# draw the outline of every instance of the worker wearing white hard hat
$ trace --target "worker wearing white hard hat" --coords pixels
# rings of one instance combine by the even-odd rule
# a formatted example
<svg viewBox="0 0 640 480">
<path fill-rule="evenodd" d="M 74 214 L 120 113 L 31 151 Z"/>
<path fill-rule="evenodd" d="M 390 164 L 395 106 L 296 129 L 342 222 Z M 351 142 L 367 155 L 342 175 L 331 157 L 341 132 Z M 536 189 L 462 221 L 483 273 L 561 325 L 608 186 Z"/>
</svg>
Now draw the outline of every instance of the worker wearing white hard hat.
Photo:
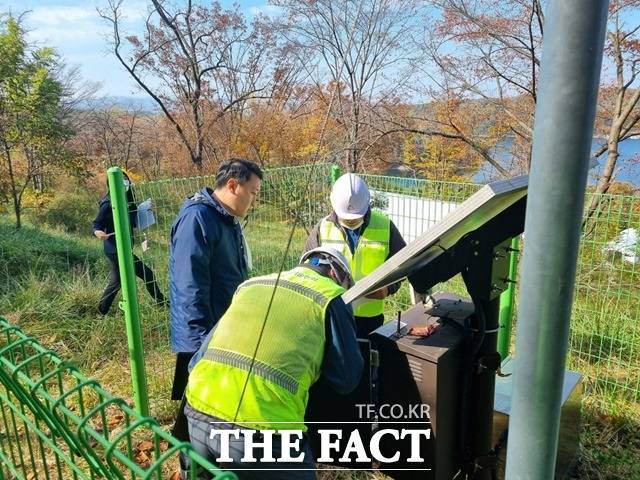
<svg viewBox="0 0 640 480">
<path fill-rule="evenodd" d="M 364 180 L 354 173 L 347 173 L 338 178 L 333 187 L 330 197 L 332 212 L 318 223 L 311 232 L 304 249 L 311 250 L 319 246 L 336 248 L 347 260 L 352 271 L 353 280 L 357 281 L 369 274 L 406 245 L 396 226 L 384 213 L 371 208 L 371 194 Z M 354 308 L 358 337 L 366 338 L 369 333 L 384 323 L 384 298 L 398 290 L 400 284 L 393 284 L 370 294 L 365 301 Z"/>
<path fill-rule="evenodd" d="M 369 190 L 363 179 L 357 175 L 352 173 L 347 173 L 339 178 L 334 185 L 330 197 L 332 208 L 341 220 L 359 220 L 363 218 L 369 209 L 371 199 Z"/>
</svg>

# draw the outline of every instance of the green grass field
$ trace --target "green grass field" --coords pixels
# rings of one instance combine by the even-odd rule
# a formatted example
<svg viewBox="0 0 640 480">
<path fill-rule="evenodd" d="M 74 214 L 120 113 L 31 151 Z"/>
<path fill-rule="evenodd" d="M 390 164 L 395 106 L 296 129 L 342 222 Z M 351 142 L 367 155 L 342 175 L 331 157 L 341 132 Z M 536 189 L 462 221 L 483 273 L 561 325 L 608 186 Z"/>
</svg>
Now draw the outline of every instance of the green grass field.
<svg viewBox="0 0 640 480">
<path fill-rule="evenodd" d="M 122 314 L 114 307 L 108 316 L 97 315 L 96 306 L 106 281 L 107 269 L 99 242 L 91 237 L 73 236 L 27 224 L 21 231 L 15 231 L 11 219 L 0 217 L 0 313 L 64 357 L 76 363 L 87 376 L 95 377 L 113 393 L 131 401 L 126 335 Z M 586 380 L 587 395 L 583 407 L 582 445 L 577 479 L 640 479 L 640 407 L 637 396 L 629 393 L 638 380 L 638 370 L 628 362 L 638 356 L 638 327 L 629 318 L 638 299 L 637 285 L 630 285 L 618 298 L 598 296 L 578 288 L 572 328 L 570 367 L 599 380 Z M 153 305 L 146 293 L 140 294 L 151 400 L 154 413 L 163 425 L 170 425 L 175 407 L 167 398 L 173 359 L 168 344 L 168 311 Z M 246 230 L 260 274 L 280 266 L 291 224 L 283 220 L 268 223 L 255 222 Z M 159 235 L 151 239 L 151 248 L 144 256 L 154 264 L 162 289 L 166 290 L 166 241 Z M 305 229 L 297 229 L 285 264 L 287 268 L 295 262 L 306 236 Z M 356 476 L 343 472 L 329 472 L 322 478 L 383 478 L 368 474 Z M 611 279 L 613 292 L 628 280 L 623 276 Z M 404 290 L 399 295 L 398 306 L 409 300 Z M 594 346 L 601 345 L 597 358 L 590 354 Z M 613 344 L 613 340 L 626 337 L 629 342 Z"/>
</svg>

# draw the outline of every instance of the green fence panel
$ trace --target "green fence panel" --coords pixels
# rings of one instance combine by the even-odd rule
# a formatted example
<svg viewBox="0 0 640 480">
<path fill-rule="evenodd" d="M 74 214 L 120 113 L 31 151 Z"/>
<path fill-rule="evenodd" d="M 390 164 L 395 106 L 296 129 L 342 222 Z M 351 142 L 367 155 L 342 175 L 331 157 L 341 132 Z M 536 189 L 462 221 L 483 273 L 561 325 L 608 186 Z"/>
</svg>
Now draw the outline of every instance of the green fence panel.
<svg viewBox="0 0 640 480">
<path fill-rule="evenodd" d="M 590 380 L 590 389 L 606 400 L 621 397 L 640 403 L 640 247 L 638 243 L 621 249 L 625 230 L 633 229 L 640 237 L 640 196 L 602 195 L 600 199 L 600 213 L 581 240 L 579 252 L 570 335 L 568 366 L 586 375 Z M 585 205 L 590 205 L 592 194 L 587 196 Z"/>
<path fill-rule="evenodd" d="M 572 320 L 568 367 L 583 373 L 588 379 L 588 392 L 594 392 L 604 399 L 621 397 L 632 402 L 640 401 L 640 335 L 637 326 L 640 321 L 640 251 L 634 259 L 614 251 L 613 243 L 626 228 L 640 232 L 640 201 L 637 196 L 602 195 L 599 214 L 581 241 Z M 311 227 L 330 210 L 331 164 L 316 165 L 313 175 L 311 166 L 277 168 L 266 171 L 261 193 L 244 229 L 253 254 L 253 276 L 278 270 L 295 215 L 300 212 L 300 226 L 294 233 L 293 248 L 285 262 L 286 268 L 294 265 Z M 481 188 L 478 184 L 370 175 L 363 175 L 372 191 L 374 207 L 382 209 L 389 214 L 408 242 L 412 241 Z M 158 222 L 146 230 L 135 233 L 137 255 L 154 268 L 164 290 L 168 288 L 167 265 L 170 227 L 184 199 L 206 185 L 213 186 L 214 177 L 193 177 L 140 183 L 133 188 L 138 203 L 151 197 L 154 204 Z M 152 412 L 156 415 L 172 416 L 175 407 L 169 400 L 174 359 L 170 352 L 168 311 L 156 308 L 149 296 L 144 292 L 139 294 L 145 351 Z M 386 302 L 386 318 L 394 318 L 396 313 L 410 306 L 409 288 L 405 281 L 400 291 Z M 465 295 L 466 291 L 461 278 L 454 278 L 445 284 L 434 287 Z M 311 182 L 308 194 L 302 195 L 307 181 Z M 149 249 L 143 252 L 140 246 L 145 239 Z M 517 282 L 513 298 L 516 303 L 519 292 Z M 519 249 L 527 248 L 523 239 Z M 586 205 L 592 200 L 588 194 Z"/>
<path fill-rule="evenodd" d="M 44 348 L 36 339 L 27 336 L 19 329 L 0 317 L 0 477 L 23 480 L 48 479 L 55 480 L 105 478 L 110 479 L 168 479 L 178 468 L 178 453 L 185 453 L 191 460 L 189 477 L 195 480 L 199 469 L 210 472 L 217 479 L 236 479 L 235 474 L 221 470 L 196 453 L 188 443 L 180 442 L 162 429 L 153 419 L 141 416 L 122 399 L 112 396 L 95 381 L 84 377 L 74 365 L 65 362 L 53 352 Z"/>
</svg>

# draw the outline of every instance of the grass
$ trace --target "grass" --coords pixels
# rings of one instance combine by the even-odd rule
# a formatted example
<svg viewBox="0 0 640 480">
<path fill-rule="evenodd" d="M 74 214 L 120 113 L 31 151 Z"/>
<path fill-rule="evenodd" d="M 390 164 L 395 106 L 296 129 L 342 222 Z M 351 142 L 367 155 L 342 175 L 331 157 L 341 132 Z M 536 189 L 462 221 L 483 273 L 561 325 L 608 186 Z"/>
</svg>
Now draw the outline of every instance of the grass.
<svg viewBox="0 0 640 480">
<path fill-rule="evenodd" d="M 109 315 L 102 316 L 97 313 L 97 305 L 107 280 L 107 268 L 100 243 L 94 238 L 73 236 L 49 229 L 38 228 L 28 224 L 17 232 L 10 220 L 0 217 L 0 311 L 4 317 L 41 341 L 43 345 L 56 351 L 63 357 L 78 364 L 86 374 L 96 377 L 105 383 L 116 394 L 129 399 L 130 393 L 128 374 L 128 349 L 124 321 L 115 304 Z M 121 365 L 118 381 L 111 381 L 110 375 L 114 365 Z"/>
<path fill-rule="evenodd" d="M 131 402 L 131 395 L 126 334 L 122 315 L 114 306 L 108 316 L 98 316 L 96 306 L 107 278 L 107 268 L 99 243 L 93 238 L 69 235 L 27 224 L 21 231 L 15 231 L 11 219 L 0 218 L 0 313 L 67 359 L 74 361 L 87 376 L 96 378 L 113 393 Z M 613 260 L 597 257 L 602 239 L 581 249 L 581 264 L 587 268 L 579 269 L 568 366 L 587 375 L 581 439 L 581 453 L 576 479 L 640 479 L 640 405 L 638 396 L 640 369 L 637 319 L 640 297 L 637 272 Z M 154 414 L 164 426 L 171 425 L 175 406 L 168 398 L 173 364 L 168 341 L 168 311 L 153 305 L 145 292 L 140 297 L 150 394 Z M 272 207 L 262 207 L 247 227 L 247 236 L 252 246 L 257 275 L 279 269 L 291 226 L 285 214 Z M 163 290 L 167 290 L 167 232 L 181 196 L 176 196 L 165 204 L 156 202 L 160 223 L 144 234 L 151 247 L 142 257 L 153 266 Z M 307 234 L 304 228 L 297 228 L 285 264 L 286 269 L 295 263 Z M 322 479 L 385 478 L 380 474 L 357 474 L 341 471 L 323 473 Z M 393 312 L 409 303 L 408 294 L 405 286 L 388 307 Z M 459 281 L 446 286 L 459 293 L 463 291 Z M 606 284 L 606 289 L 595 291 L 588 286 Z"/>
<path fill-rule="evenodd" d="M 616 402 L 603 405 L 603 399 L 593 393 L 586 397 L 583 406 L 580 459 L 577 470 L 577 478 L 605 480 L 612 479 L 635 479 L 640 477 L 640 411 L 640 405 L 623 402 Z"/>
</svg>

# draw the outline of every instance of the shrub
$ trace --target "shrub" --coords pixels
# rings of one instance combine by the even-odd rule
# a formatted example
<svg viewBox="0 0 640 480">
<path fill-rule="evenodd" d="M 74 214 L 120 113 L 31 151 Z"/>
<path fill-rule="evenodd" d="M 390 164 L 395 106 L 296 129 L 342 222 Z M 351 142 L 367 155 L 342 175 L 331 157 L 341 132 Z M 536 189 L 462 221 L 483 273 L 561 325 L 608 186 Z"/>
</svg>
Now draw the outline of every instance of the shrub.
<svg viewBox="0 0 640 480">
<path fill-rule="evenodd" d="M 91 222 L 97 211 L 97 200 L 91 197 L 88 193 L 76 191 L 77 192 L 60 192 L 44 207 L 36 214 L 37 221 L 53 228 L 59 229 L 69 233 L 77 234 L 82 233 L 91 234 Z"/>
</svg>

